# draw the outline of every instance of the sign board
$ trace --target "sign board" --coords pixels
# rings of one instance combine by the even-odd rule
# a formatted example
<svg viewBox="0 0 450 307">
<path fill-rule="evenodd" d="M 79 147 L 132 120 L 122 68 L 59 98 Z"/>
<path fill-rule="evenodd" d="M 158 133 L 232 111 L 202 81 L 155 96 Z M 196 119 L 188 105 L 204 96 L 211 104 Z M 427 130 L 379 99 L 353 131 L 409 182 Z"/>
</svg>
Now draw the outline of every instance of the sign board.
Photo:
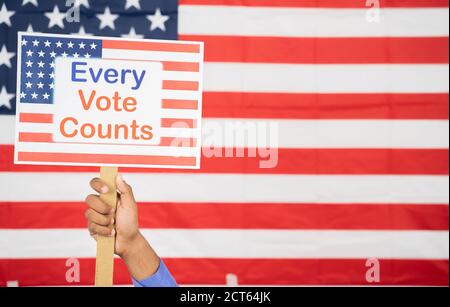
<svg viewBox="0 0 450 307">
<path fill-rule="evenodd" d="M 18 58 L 16 136 L 15 145 L 15 164 L 22 164 L 147 167 L 196 169 L 200 167 L 203 54 L 203 43 L 176 41 L 144 40 L 83 36 L 28 33 L 19 33 Z"/>
</svg>

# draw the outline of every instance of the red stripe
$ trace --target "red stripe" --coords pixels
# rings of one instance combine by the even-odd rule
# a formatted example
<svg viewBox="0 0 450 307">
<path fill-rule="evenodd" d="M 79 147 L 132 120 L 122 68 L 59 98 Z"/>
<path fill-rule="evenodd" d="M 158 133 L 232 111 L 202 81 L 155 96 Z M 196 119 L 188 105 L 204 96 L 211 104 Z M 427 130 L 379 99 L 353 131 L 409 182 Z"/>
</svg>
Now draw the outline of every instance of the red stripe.
<svg viewBox="0 0 450 307">
<path fill-rule="evenodd" d="M 200 51 L 200 44 L 178 43 L 150 42 L 138 42 L 128 41 L 124 42 L 116 40 L 103 40 L 102 45 L 103 48 L 112 49 L 138 50 L 150 51 L 171 52 L 176 52 L 199 53 Z"/>
<path fill-rule="evenodd" d="M 406 204 L 396 205 L 364 204 L 239 204 L 213 203 L 139 203 L 139 225 L 143 228 L 170 229 L 230 229 L 321 230 L 423 230 L 444 231 L 449 229 L 449 205 L 410 205 Z M 83 213 L 88 207 L 83 203 L 0 203 L 0 229 L 55 229 L 62 228 L 66 229 L 85 228 L 87 224 Z"/>
<path fill-rule="evenodd" d="M 51 133 L 30 133 L 20 132 L 19 135 L 19 142 L 37 142 L 52 143 L 53 141 L 53 137 Z"/>
<path fill-rule="evenodd" d="M 203 116 L 213 118 L 255 118 L 298 119 L 449 119 L 449 94 L 317 94 L 313 93 L 307 94 L 293 94 L 275 93 L 271 94 L 249 93 L 206 92 L 203 96 Z"/>
<path fill-rule="evenodd" d="M 365 259 L 194 259 L 172 258 L 163 260 L 173 274 L 178 283 L 182 285 L 225 285 L 227 274 L 235 274 L 240 285 L 369 285 L 365 278 L 367 270 Z M 65 278 L 67 270 L 66 263 L 67 259 L 0 259 L 0 286 L 5 286 L 7 281 L 18 281 L 21 286 L 78 285 L 93 285 L 95 273 L 95 259 L 80 259 L 80 283 L 68 284 Z M 380 259 L 381 280 L 380 285 L 421 285 L 448 286 L 449 260 L 398 260 Z M 122 260 L 115 259 L 114 284 L 131 284 L 131 279 L 128 271 Z"/>
<path fill-rule="evenodd" d="M 424 37 L 404 38 L 400 37 L 370 38 L 299 38 L 264 37 L 211 36 L 197 36 L 181 35 L 180 38 L 186 40 L 205 41 L 205 62 L 240 62 L 263 63 L 296 63 L 319 64 L 379 64 L 388 63 L 409 64 L 432 63 L 449 63 L 449 37 Z"/>
<path fill-rule="evenodd" d="M 274 168 L 265 169 L 260 167 L 260 159 L 247 157 L 239 158 L 209 158 L 203 157 L 200 170 L 179 170 L 157 169 L 127 168 L 121 168 L 121 172 L 144 172 L 151 173 L 155 172 L 176 173 L 231 173 L 254 174 L 326 174 L 383 175 L 387 174 L 404 175 L 449 175 L 449 149 L 326 149 L 279 149 L 278 158 L 278 165 Z M 14 149 L 12 145 L 0 145 L 0 171 L 7 172 L 97 172 L 98 169 L 91 167 L 37 166 L 25 165 L 14 165 Z"/>
<path fill-rule="evenodd" d="M 30 113 L 20 113 L 19 116 L 19 121 L 22 123 L 53 123 L 53 115 L 51 114 Z"/>
<path fill-rule="evenodd" d="M 169 99 L 165 99 L 163 100 L 162 101 L 162 107 L 166 109 L 186 109 L 197 110 L 198 108 L 198 101 L 196 100 L 181 100 Z"/>
<path fill-rule="evenodd" d="M 243 6 L 283 7 L 300 7 L 315 8 L 313 7 L 322 8 L 356 8 L 367 9 L 366 2 L 365 0 L 179 0 L 180 5 L 220 5 Z M 407 8 L 412 7 L 449 7 L 449 0 L 380 0 L 380 7 L 403 7 Z"/>
<path fill-rule="evenodd" d="M 199 88 L 199 83 L 196 81 L 180 81 L 168 80 L 164 80 L 163 83 L 163 89 L 166 90 L 178 90 L 193 91 L 197 91 Z"/>
<path fill-rule="evenodd" d="M 161 121 L 161 127 L 166 128 L 197 128 L 197 121 L 194 119 L 182 119 L 166 118 L 162 118 Z"/>
<path fill-rule="evenodd" d="M 182 166 L 196 166 L 196 157 L 181 157 L 159 156 L 149 156 L 127 155 L 88 154 L 58 153 L 50 153 L 20 152 L 18 154 L 18 161 L 23 162 L 40 162 L 44 163 L 48 162 L 55 163 L 55 162 L 62 163 L 86 163 L 93 164 L 97 163 L 116 164 L 144 164 Z"/>
<path fill-rule="evenodd" d="M 167 62 L 162 62 L 163 64 L 163 69 L 166 71 L 184 71 L 195 72 L 199 72 L 200 67 L 199 63 L 183 62 L 169 62 L 165 61 Z"/>
</svg>

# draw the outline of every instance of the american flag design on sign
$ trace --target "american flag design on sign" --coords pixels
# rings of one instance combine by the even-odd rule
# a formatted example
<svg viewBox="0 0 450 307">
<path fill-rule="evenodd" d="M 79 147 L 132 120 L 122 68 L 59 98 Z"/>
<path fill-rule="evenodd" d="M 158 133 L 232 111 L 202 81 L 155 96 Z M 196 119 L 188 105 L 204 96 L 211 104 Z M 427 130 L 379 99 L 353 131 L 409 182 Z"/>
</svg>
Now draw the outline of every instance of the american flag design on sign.
<svg viewBox="0 0 450 307">
<path fill-rule="evenodd" d="M 118 40 L 113 38 L 101 39 L 82 38 L 74 36 L 28 35 L 24 33 L 19 40 L 19 51 L 21 55 L 20 86 L 17 122 L 16 163 L 23 164 L 43 164 L 140 166 L 197 168 L 199 164 L 200 138 L 201 96 L 200 80 L 202 76 L 203 46 L 199 43 L 164 41 L 159 40 L 145 41 Z M 81 144 L 57 142 L 52 134 L 53 125 L 61 125 L 54 120 L 55 108 L 54 103 L 64 103 L 64 101 L 55 102 L 53 93 L 55 86 L 55 61 L 57 57 L 79 59 L 93 59 L 116 60 L 136 62 L 162 62 L 163 70 L 161 109 L 161 135 L 159 145 L 131 147 L 125 148 L 122 144 L 110 145 L 90 143 Z M 79 124 L 76 129 L 81 129 Z M 127 135 L 132 133 L 127 131 Z"/>
<path fill-rule="evenodd" d="M 98 169 L 89 167 L 19 166 L 13 164 L 14 138 L 16 43 L 17 31 L 33 30 L 41 32 L 174 39 L 205 42 L 203 125 L 263 121 L 277 121 L 280 133 L 278 165 L 274 168 L 260 169 L 257 157 L 203 157 L 200 171 L 156 170 L 123 168 L 124 178 L 133 185 L 139 203 L 140 227 L 181 285 L 444 285 L 448 285 L 449 269 L 449 152 L 448 99 L 449 87 L 449 23 L 448 0 L 228 0 L 80 1 L 82 23 L 69 23 L 61 19 L 65 1 L 0 1 L 0 241 L 0 286 L 16 280 L 19 285 L 69 285 L 65 279 L 67 258 L 76 257 L 81 265 L 80 285 L 93 285 L 95 262 L 95 243 L 89 238 L 83 213 L 88 180 L 98 174 Z M 132 284 L 128 272 L 121 260 L 116 259 L 115 284 Z M 380 268 L 380 282 L 370 283 L 365 275 L 377 260 Z M 219 139 L 222 148 L 230 145 Z"/>
</svg>

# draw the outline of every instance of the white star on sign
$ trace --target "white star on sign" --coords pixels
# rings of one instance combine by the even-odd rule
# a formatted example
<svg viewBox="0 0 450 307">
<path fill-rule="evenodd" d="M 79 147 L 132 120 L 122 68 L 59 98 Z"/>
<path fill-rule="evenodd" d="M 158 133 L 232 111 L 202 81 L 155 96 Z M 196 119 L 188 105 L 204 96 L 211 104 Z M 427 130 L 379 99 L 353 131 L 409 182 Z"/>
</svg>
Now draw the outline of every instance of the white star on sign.
<svg viewBox="0 0 450 307">
<path fill-rule="evenodd" d="M 4 106 L 9 109 L 11 109 L 11 107 L 10 100 L 16 95 L 12 94 L 9 94 L 7 91 L 5 86 L 3 86 L 0 92 L 0 107 L 3 106 Z"/>
<path fill-rule="evenodd" d="M 70 41 L 67 45 L 68 45 L 68 48 L 73 48 L 74 45 L 75 44 Z"/>
<path fill-rule="evenodd" d="M 43 96 L 44 99 L 48 100 L 50 95 L 46 93 L 44 93 Z"/>
<path fill-rule="evenodd" d="M 4 44 L 2 48 L 0 51 L 0 66 L 5 65 L 9 68 L 11 68 L 11 60 L 15 55 L 15 53 L 9 52 L 8 52 L 6 47 Z"/>
<path fill-rule="evenodd" d="M 153 31 L 158 28 L 162 30 L 162 31 L 166 31 L 165 22 L 167 22 L 170 18 L 169 16 L 161 14 L 161 10 L 158 8 L 155 13 L 154 15 L 148 15 L 147 18 L 151 23 L 151 26 L 150 31 Z"/>
<path fill-rule="evenodd" d="M 26 88 L 31 88 L 32 87 L 32 83 L 28 81 L 26 84 L 25 82 Z"/>
<path fill-rule="evenodd" d="M 39 57 L 44 57 L 45 56 L 45 52 L 43 52 L 42 50 L 38 52 Z"/>
<path fill-rule="evenodd" d="M 26 77 L 28 78 L 32 78 L 33 73 L 31 71 L 27 71 L 29 72 L 26 72 Z"/>
<path fill-rule="evenodd" d="M 125 9 L 129 9 L 129 8 L 133 7 L 139 10 L 141 9 L 140 4 L 140 0 L 126 0 Z"/>
<path fill-rule="evenodd" d="M 44 73 L 40 71 L 38 74 L 38 78 L 44 78 Z"/>
<path fill-rule="evenodd" d="M 56 56 L 56 54 L 53 50 L 50 54 L 51 58 L 55 58 Z"/>
<path fill-rule="evenodd" d="M 35 40 L 31 43 L 33 43 L 33 47 L 34 45 L 35 47 L 39 45 L 39 41 L 37 40 Z"/>
<path fill-rule="evenodd" d="M 122 37 L 127 38 L 142 38 L 145 36 L 143 35 L 137 34 L 134 28 L 135 27 L 131 27 L 130 32 L 127 34 L 123 34 Z"/>
<path fill-rule="evenodd" d="M 38 94 L 34 92 L 30 95 L 32 95 L 32 99 L 37 99 L 38 95 Z"/>
<path fill-rule="evenodd" d="M 39 89 L 42 89 L 44 85 L 42 82 L 39 82 L 37 85 Z"/>
<path fill-rule="evenodd" d="M 22 46 L 26 46 L 28 42 L 29 41 L 27 41 L 24 39 L 22 39 L 21 44 Z"/>
<path fill-rule="evenodd" d="M 8 11 L 5 3 L 3 3 L 3 5 L 0 11 L 0 25 L 4 23 L 9 26 L 11 26 L 11 19 L 10 21 L 11 16 L 15 14 L 15 12 L 13 11 Z"/>
<path fill-rule="evenodd" d="M 27 67 L 32 67 L 33 63 L 32 61 L 28 60 L 26 63 Z"/>
<path fill-rule="evenodd" d="M 85 45 L 82 41 L 80 44 L 79 42 L 79 48 L 81 49 L 85 49 Z"/>
<path fill-rule="evenodd" d="M 90 46 L 90 48 L 95 50 L 97 46 L 95 43 L 92 43 Z"/>
<path fill-rule="evenodd" d="M 33 4 L 34 6 L 38 7 L 38 3 L 37 0 L 23 0 L 22 5 L 23 6 L 24 6 L 29 3 Z"/>
<path fill-rule="evenodd" d="M 45 63 L 41 61 L 39 62 L 38 63 L 39 68 L 43 68 Z"/>
<path fill-rule="evenodd" d="M 64 20 L 66 16 L 66 14 L 59 11 L 59 9 L 57 5 L 55 5 L 52 13 L 45 13 L 45 16 L 49 19 L 49 23 L 48 28 L 53 28 L 51 27 L 57 26 L 61 28 L 62 29 L 64 29 Z"/>
<path fill-rule="evenodd" d="M 47 40 L 47 41 L 44 42 L 45 47 L 50 47 L 51 46 L 51 42 Z"/>
<path fill-rule="evenodd" d="M 61 41 L 57 41 L 59 42 L 56 42 L 56 46 L 59 48 L 63 47 L 62 46 L 62 42 Z"/>
<path fill-rule="evenodd" d="M 113 30 L 115 30 L 115 23 L 114 25 L 115 20 L 120 16 L 116 14 L 111 14 L 109 7 L 106 7 L 104 13 L 102 14 L 97 14 L 97 17 L 100 21 L 100 27 L 99 25 L 100 30 L 105 29 L 103 28 L 108 27 L 112 29 Z"/>
<path fill-rule="evenodd" d="M 29 50 L 27 51 L 26 52 L 27 56 L 30 57 L 32 56 L 34 52 L 30 50 Z"/>
<path fill-rule="evenodd" d="M 26 93 L 21 92 L 20 95 L 21 100 L 22 99 L 26 97 Z"/>
</svg>

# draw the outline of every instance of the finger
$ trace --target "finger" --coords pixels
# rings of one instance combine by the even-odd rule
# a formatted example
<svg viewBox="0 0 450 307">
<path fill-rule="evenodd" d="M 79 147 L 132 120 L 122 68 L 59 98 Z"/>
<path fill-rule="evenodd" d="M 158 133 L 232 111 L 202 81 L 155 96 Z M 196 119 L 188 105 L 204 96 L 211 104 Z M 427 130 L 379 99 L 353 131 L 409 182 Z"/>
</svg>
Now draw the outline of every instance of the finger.
<svg viewBox="0 0 450 307">
<path fill-rule="evenodd" d="M 87 196 L 87 197 L 85 201 L 90 208 L 101 214 L 105 215 L 112 214 L 115 210 L 110 206 L 101 200 L 99 196 L 90 194 L 92 195 Z"/>
<path fill-rule="evenodd" d="M 107 236 L 111 236 L 111 237 L 115 235 L 115 231 L 113 227 L 114 226 L 103 226 L 93 223 L 89 223 L 88 228 L 91 234 L 96 235 Z"/>
<path fill-rule="evenodd" d="M 122 175 L 119 174 L 116 180 L 117 188 L 121 195 L 120 196 L 120 201 L 121 205 L 126 205 L 124 206 L 130 205 L 134 205 L 135 201 L 133 191 L 131 186 L 126 183 L 123 179 Z"/>
<path fill-rule="evenodd" d="M 110 215 L 107 215 L 101 214 L 96 211 L 92 209 L 88 209 L 85 213 L 85 217 L 89 220 L 88 221 L 102 226 L 106 226 L 113 225 L 114 223 L 114 217 Z"/>
<path fill-rule="evenodd" d="M 104 194 L 108 192 L 109 190 L 108 186 L 99 178 L 94 178 L 90 181 L 90 185 L 92 189 L 101 194 Z"/>
</svg>

